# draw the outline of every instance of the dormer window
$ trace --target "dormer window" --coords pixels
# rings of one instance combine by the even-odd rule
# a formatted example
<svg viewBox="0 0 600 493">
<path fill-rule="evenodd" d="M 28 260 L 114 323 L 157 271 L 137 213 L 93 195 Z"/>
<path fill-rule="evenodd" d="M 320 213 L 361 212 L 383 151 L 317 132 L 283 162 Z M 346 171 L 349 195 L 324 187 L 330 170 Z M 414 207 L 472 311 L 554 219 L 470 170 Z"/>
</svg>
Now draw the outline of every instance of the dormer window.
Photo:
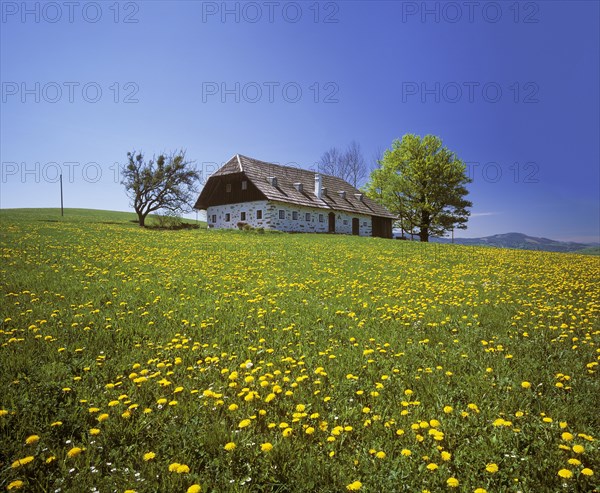
<svg viewBox="0 0 600 493">
<path fill-rule="evenodd" d="M 226 192 L 229 193 L 231 192 L 232 186 L 231 188 L 231 183 L 227 183 L 226 186 Z"/>
<path fill-rule="evenodd" d="M 248 182 L 245 180 L 244 179 L 241 183 L 241 189 L 243 190 L 247 190 L 248 186 L 247 188 Z"/>
</svg>

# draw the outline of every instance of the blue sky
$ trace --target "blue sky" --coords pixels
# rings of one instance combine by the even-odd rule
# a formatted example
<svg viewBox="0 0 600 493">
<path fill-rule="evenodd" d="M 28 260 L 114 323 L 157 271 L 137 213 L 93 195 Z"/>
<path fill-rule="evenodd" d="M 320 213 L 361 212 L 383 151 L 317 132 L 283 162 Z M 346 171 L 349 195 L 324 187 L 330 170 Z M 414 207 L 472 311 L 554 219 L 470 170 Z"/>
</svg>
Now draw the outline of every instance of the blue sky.
<svg viewBox="0 0 600 493">
<path fill-rule="evenodd" d="M 457 235 L 471 237 L 516 231 L 538 236 L 577 241 L 600 241 L 600 3 L 595 1 L 399 2 L 191 2 L 32 2 L 2 1 L 1 36 L 1 208 L 59 206 L 58 169 L 64 173 L 66 207 L 131 210 L 116 171 L 130 150 L 143 150 L 147 155 L 183 148 L 205 176 L 236 153 L 274 162 L 311 168 L 329 146 L 344 147 L 354 139 L 361 145 L 366 161 L 406 133 L 435 134 L 466 163 L 473 179 L 469 197 L 474 203 L 468 229 Z"/>
</svg>

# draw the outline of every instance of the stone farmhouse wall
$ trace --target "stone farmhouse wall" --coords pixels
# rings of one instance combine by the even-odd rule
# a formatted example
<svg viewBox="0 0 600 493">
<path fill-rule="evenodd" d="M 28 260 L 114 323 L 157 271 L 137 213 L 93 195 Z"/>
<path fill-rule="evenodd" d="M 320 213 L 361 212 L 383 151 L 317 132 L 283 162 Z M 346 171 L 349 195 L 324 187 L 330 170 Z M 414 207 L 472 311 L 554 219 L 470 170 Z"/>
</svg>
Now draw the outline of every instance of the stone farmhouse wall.
<svg viewBox="0 0 600 493">
<path fill-rule="evenodd" d="M 256 228 L 274 229 L 289 232 L 315 232 L 326 233 L 329 229 L 328 210 L 270 201 L 254 201 L 249 202 L 207 207 L 207 220 L 209 228 L 236 229 L 238 222 L 244 222 Z M 341 211 L 334 211 L 336 216 L 335 223 L 335 233 L 342 234 L 352 234 L 352 218 L 359 218 L 359 236 L 371 236 L 372 232 L 371 217 L 367 215 L 353 214 Z M 262 214 L 262 218 L 257 217 Z"/>
</svg>

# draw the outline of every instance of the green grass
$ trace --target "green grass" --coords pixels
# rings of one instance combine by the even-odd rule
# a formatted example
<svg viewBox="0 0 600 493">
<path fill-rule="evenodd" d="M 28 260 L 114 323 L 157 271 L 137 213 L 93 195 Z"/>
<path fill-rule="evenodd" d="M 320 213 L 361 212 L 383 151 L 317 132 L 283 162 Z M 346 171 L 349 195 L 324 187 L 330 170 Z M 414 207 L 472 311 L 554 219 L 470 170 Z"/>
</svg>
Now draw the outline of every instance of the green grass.
<svg viewBox="0 0 600 493">
<path fill-rule="evenodd" d="M 0 490 L 20 480 L 27 491 L 183 491 L 197 483 L 203 491 L 340 492 L 361 485 L 360 492 L 415 491 L 589 492 L 599 488 L 600 328 L 599 264 L 592 256 L 433 244 L 333 235 L 264 235 L 203 229 L 168 231 L 138 228 L 127 213 L 69 210 L 63 219 L 53 210 L 0 210 L 2 261 L 0 271 L 2 310 L 0 329 Z M 260 448 L 265 442 L 274 446 L 269 453 Z"/>
</svg>

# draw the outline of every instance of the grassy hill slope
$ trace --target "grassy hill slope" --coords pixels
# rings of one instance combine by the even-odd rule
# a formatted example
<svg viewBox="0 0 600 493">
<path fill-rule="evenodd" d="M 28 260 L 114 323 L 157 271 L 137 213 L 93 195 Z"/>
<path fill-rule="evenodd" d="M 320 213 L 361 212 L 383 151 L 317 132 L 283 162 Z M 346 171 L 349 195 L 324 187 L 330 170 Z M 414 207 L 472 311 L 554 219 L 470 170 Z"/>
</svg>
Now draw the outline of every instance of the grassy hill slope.
<svg viewBox="0 0 600 493">
<path fill-rule="evenodd" d="M 171 231 L 138 228 L 123 213 L 71 212 L 60 221 L 47 211 L 5 211 L 0 212 L 0 296 L 3 312 L 0 321 L 0 488 L 21 481 L 27 491 L 184 491 L 196 484 L 204 491 L 234 492 L 447 491 L 594 491 L 600 471 L 600 380 L 598 376 L 600 333 L 600 265 L 590 256 L 397 241 L 336 235 L 270 235 L 200 229 Z"/>
</svg>

